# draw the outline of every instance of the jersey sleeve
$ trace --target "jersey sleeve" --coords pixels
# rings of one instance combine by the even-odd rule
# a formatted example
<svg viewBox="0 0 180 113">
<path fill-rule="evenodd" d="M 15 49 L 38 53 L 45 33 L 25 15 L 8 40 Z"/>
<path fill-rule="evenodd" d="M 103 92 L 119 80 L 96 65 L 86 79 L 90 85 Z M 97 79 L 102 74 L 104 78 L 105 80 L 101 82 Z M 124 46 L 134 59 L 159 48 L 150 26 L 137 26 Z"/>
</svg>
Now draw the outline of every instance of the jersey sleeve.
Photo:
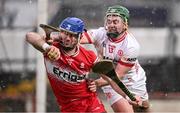
<svg viewBox="0 0 180 113">
<path fill-rule="evenodd" d="M 94 64 L 99 60 L 97 56 L 93 51 L 89 50 L 89 54 L 88 58 L 90 59 L 93 64 Z"/>
<path fill-rule="evenodd" d="M 139 52 L 140 48 L 139 45 L 135 47 L 132 47 L 128 48 L 126 52 L 119 61 L 118 63 L 120 63 L 122 65 L 129 67 L 133 67 L 134 65 L 135 64 L 136 64 L 138 56 L 139 56 Z"/>
<path fill-rule="evenodd" d="M 97 29 L 91 29 L 84 33 L 83 33 L 87 39 L 89 43 L 94 43 L 101 42 L 102 38 L 104 38 L 104 33 L 106 36 L 106 32 L 104 28 L 102 27 L 101 27 Z"/>
</svg>

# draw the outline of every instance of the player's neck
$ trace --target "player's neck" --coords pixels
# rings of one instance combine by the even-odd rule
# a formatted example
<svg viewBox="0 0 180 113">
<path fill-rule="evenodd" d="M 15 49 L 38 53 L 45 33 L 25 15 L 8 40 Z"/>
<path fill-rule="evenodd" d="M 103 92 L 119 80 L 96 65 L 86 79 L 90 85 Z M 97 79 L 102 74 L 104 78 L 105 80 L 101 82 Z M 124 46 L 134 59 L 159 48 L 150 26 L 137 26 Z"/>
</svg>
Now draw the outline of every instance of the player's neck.
<svg viewBox="0 0 180 113">
<path fill-rule="evenodd" d="M 72 56 L 76 54 L 77 54 L 78 48 L 78 46 L 77 46 L 71 50 L 67 51 L 64 51 L 63 49 L 64 54 L 68 56 Z"/>
</svg>

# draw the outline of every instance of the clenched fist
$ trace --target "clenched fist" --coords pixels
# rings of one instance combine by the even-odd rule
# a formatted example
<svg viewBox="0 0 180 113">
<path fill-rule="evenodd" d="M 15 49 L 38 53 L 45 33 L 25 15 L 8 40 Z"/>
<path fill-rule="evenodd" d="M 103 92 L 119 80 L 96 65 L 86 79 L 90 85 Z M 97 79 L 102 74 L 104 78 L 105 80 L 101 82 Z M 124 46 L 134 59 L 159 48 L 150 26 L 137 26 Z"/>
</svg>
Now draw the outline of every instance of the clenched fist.
<svg viewBox="0 0 180 113">
<path fill-rule="evenodd" d="M 48 56 L 50 60 L 58 60 L 60 57 L 60 52 L 58 48 L 54 46 L 48 46 L 50 47 L 46 48 L 46 50 L 45 50 L 47 54 L 47 56 Z"/>
<path fill-rule="evenodd" d="M 96 84 L 94 80 L 88 79 L 87 81 L 88 87 L 91 92 L 96 92 L 97 88 Z"/>
<path fill-rule="evenodd" d="M 143 101 L 142 101 L 141 97 L 136 95 L 136 97 L 135 95 L 136 101 L 132 101 L 128 99 L 129 103 L 134 106 L 137 107 L 143 107 L 142 104 Z M 128 98 L 128 97 L 127 96 L 127 98 Z"/>
</svg>

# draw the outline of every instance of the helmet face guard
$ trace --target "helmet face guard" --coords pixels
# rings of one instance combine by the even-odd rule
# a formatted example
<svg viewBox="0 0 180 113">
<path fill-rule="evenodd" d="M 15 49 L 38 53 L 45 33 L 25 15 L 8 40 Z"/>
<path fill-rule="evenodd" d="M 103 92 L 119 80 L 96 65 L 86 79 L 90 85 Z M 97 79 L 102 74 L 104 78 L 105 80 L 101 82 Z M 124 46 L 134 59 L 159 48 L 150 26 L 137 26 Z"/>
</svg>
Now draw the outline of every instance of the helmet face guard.
<svg viewBox="0 0 180 113">
<path fill-rule="evenodd" d="M 84 23 L 81 19 L 74 17 L 69 17 L 65 19 L 64 19 L 59 26 L 59 29 L 63 31 L 61 32 L 65 32 L 65 34 L 72 35 L 72 37 L 76 38 L 76 42 L 75 39 L 71 39 L 75 42 L 77 43 L 67 46 L 66 45 L 64 42 L 65 41 L 60 40 L 60 43 L 64 50 L 67 51 L 71 50 L 76 47 L 76 46 L 79 41 L 81 35 L 84 30 Z"/>
</svg>

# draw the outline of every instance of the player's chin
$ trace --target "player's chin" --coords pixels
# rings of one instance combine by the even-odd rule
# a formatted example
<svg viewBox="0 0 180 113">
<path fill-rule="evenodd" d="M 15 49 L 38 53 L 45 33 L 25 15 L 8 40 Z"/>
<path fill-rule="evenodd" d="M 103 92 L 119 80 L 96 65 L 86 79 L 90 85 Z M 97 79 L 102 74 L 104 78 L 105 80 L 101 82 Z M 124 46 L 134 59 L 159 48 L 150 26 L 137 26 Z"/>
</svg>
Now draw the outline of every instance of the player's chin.
<svg viewBox="0 0 180 113">
<path fill-rule="evenodd" d="M 68 44 L 70 43 L 66 44 L 68 43 L 64 44 L 64 47 L 67 48 L 73 48 L 72 45 L 73 44 Z"/>
</svg>

